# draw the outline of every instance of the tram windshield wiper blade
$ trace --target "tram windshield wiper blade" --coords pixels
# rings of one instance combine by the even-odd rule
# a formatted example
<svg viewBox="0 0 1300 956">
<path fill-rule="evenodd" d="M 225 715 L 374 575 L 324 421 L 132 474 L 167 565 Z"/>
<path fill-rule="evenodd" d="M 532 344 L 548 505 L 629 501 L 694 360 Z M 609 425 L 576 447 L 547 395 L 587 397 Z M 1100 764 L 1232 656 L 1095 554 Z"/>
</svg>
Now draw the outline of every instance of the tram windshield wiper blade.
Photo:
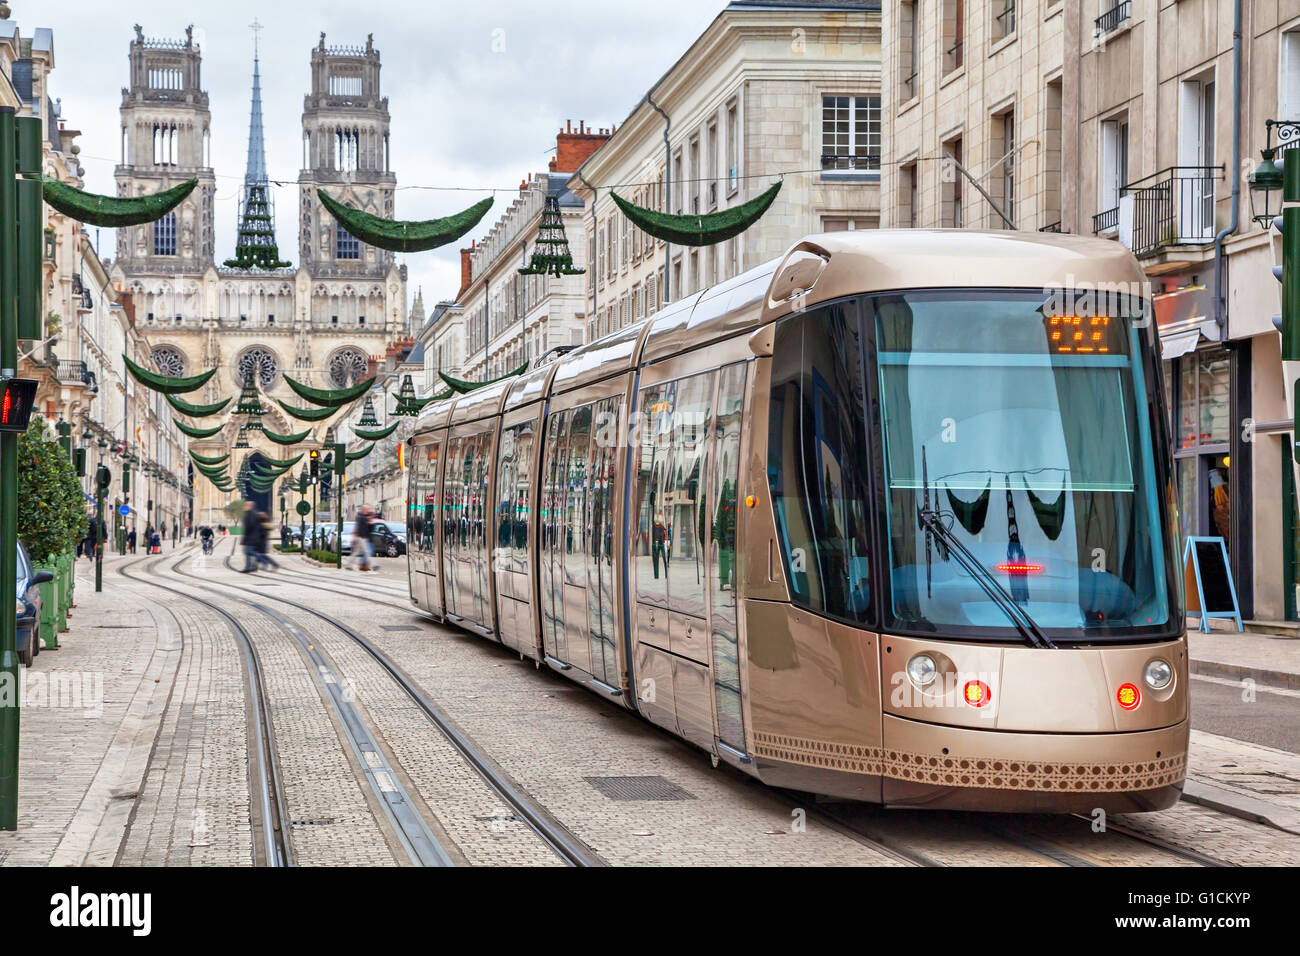
<svg viewBox="0 0 1300 956">
<path fill-rule="evenodd" d="M 993 601 L 1008 617 L 1016 628 L 1031 646 L 1050 648 L 1056 647 L 1042 632 L 1030 614 L 1018 604 L 997 578 L 980 563 L 977 557 L 968 550 L 943 522 L 938 511 L 927 508 L 919 508 L 917 517 L 925 528 L 943 541 L 948 550 L 977 582 Z"/>
</svg>

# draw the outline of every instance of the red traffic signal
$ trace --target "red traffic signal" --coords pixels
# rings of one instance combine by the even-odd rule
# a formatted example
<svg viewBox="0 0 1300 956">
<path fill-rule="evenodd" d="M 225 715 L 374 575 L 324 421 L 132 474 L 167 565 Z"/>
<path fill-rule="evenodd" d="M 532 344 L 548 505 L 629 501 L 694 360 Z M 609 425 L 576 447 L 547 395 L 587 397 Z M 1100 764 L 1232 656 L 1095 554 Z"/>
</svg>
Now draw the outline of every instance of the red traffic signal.
<svg viewBox="0 0 1300 956">
<path fill-rule="evenodd" d="M 26 432 L 33 409 L 33 405 L 38 382 L 31 379 L 10 378 L 1 380 L 2 390 L 0 394 L 0 431 L 20 433 Z"/>
</svg>

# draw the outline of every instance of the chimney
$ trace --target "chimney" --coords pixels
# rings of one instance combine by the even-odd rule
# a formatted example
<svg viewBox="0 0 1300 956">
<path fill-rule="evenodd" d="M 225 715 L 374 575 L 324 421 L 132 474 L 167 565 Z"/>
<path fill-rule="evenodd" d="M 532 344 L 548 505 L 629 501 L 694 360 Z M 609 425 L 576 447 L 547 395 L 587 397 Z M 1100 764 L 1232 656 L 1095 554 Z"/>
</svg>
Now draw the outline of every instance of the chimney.
<svg viewBox="0 0 1300 956">
<path fill-rule="evenodd" d="M 608 140 L 610 133 L 604 130 L 597 131 L 587 128 L 584 121 L 580 121 L 579 126 L 574 130 L 571 120 L 566 122 L 566 127 L 558 132 L 556 142 L 556 154 L 549 166 L 551 172 L 571 173 L 576 171 L 589 157 Z"/>
<path fill-rule="evenodd" d="M 476 243 L 472 240 L 470 248 L 463 248 L 460 250 L 461 260 L 461 286 L 456 296 L 458 301 L 472 282 L 472 268 L 471 257 Z"/>
</svg>

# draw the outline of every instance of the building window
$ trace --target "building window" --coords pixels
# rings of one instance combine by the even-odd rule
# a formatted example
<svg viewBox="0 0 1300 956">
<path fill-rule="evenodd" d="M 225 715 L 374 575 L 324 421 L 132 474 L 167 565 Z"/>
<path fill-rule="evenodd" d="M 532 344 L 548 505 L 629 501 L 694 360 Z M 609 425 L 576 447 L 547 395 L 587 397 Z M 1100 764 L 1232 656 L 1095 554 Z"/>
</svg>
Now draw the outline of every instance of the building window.
<svg viewBox="0 0 1300 956">
<path fill-rule="evenodd" d="M 964 34 L 965 4 L 964 0 L 943 0 L 942 43 L 943 41 L 944 73 L 950 73 L 961 68 L 964 61 Z"/>
<path fill-rule="evenodd" d="M 1044 163 L 1043 225 L 1039 227 L 1045 231 L 1060 231 L 1062 214 L 1062 82 L 1058 79 L 1047 84 L 1044 117 L 1045 134 Z"/>
<path fill-rule="evenodd" d="M 1293 30 L 1283 34 L 1281 40 L 1281 53 L 1279 103 L 1279 120 L 1300 120 L 1300 30 Z"/>
<path fill-rule="evenodd" d="M 821 224 L 822 232 L 856 231 L 868 229 L 875 229 L 879 227 L 879 219 L 862 217 L 851 218 L 822 217 Z"/>
<path fill-rule="evenodd" d="M 173 210 L 157 220 L 154 226 L 154 256 L 176 256 L 176 216 Z"/>
<path fill-rule="evenodd" d="M 733 102 L 727 106 L 726 121 L 728 193 L 735 192 L 739 186 L 739 158 L 740 154 L 738 112 L 738 104 Z"/>
<path fill-rule="evenodd" d="M 153 129 L 153 165 L 174 166 L 178 164 L 177 127 L 172 124 L 154 124 Z"/>
<path fill-rule="evenodd" d="M 880 98 L 876 96 L 859 96 L 835 95 L 822 98 L 822 157 L 821 164 L 824 176 L 857 172 L 867 172 L 879 176 L 881 135 L 880 122 Z"/>
<path fill-rule="evenodd" d="M 336 224 L 336 259 L 356 260 L 360 258 L 360 241 L 352 235 L 340 224 Z"/>
<path fill-rule="evenodd" d="M 902 102 L 906 102 L 917 95 L 918 52 L 917 48 L 919 12 L 917 3 L 913 0 L 903 0 L 899 6 L 899 59 L 900 67 L 899 82 Z"/>
<path fill-rule="evenodd" d="M 962 228 L 964 224 L 963 213 L 963 176 L 961 170 L 964 159 L 962 137 L 957 137 L 944 144 L 944 160 L 941 165 L 941 225 L 950 228 Z"/>
<path fill-rule="evenodd" d="M 898 203 L 899 207 L 899 225 L 908 228 L 916 228 L 918 224 L 919 213 L 918 180 L 918 167 L 916 161 L 899 167 Z"/>
<path fill-rule="evenodd" d="M 994 0 L 991 11 L 993 17 L 991 39 L 996 42 L 1014 34 L 1016 26 L 1016 19 L 1015 0 Z"/>
<path fill-rule="evenodd" d="M 1015 170 L 1015 121 L 1014 110 L 1008 110 L 993 117 L 990 142 L 990 167 L 1000 167 L 1000 174 L 993 177 L 991 194 L 996 205 L 1001 210 L 1002 216 L 995 213 L 990 225 L 994 228 L 1015 228 L 1016 219 Z"/>
<path fill-rule="evenodd" d="M 1121 193 L 1128 180 L 1128 145 L 1129 125 L 1126 116 L 1102 122 L 1101 192 L 1099 212 L 1106 213 L 1117 210 Z"/>
</svg>

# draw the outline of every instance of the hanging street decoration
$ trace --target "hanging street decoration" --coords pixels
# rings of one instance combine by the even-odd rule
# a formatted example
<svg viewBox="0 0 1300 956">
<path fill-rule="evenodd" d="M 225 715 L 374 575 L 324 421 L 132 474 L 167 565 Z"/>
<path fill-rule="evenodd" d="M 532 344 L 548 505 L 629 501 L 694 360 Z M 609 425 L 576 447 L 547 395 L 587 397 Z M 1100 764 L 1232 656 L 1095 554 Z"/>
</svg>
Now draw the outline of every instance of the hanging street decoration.
<svg viewBox="0 0 1300 956">
<path fill-rule="evenodd" d="M 57 180 L 45 179 L 41 182 L 44 201 L 59 212 L 80 222 L 107 228 L 116 228 L 150 223 L 167 214 L 188 196 L 198 184 L 198 179 L 190 179 L 176 186 L 153 195 L 130 197 L 112 197 L 88 193 Z"/>
<path fill-rule="evenodd" d="M 284 446 L 289 446 L 298 444 L 305 440 L 310 434 L 310 428 L 299 432 L 282 435 L 263 428 L 263 436 L 275 443 Z"/>
<path fill-rule="evenodd" d="M 164 393 L 167 401 L 175 410 L 191 418 L 200 418 L 218 414 L 230 403 L 231 399 L 227 398 L 221 401 L 207 405 L 193 404 L 184 401 L 171 394 Z"/>
<path fill-rule="evenodd" d="M 438 374 L 446 384 L 454 391 L 463 394 L 494 383 L 518 376 L 527 370 L 529 363 L 524 363 L 503 375 L 477 383 L 452 377 L 442 372 Z"/>
<path fill-rule="evenodd" d="M 431 250 L 460 238 L 477 224 L 492 206 L 493 198 L 489 197 L 461 212 L 447 218 L 422 221 L 387 220 L 343 204 L 330 196 L 322 189 L 317 189 L 317 194 L 322 204 L 349 234 L 375 247 L 395 252 L 414 252 Z"/>
<path fill-rule="evenodd" d="M 374 376 L 351 387 L 336 390 L 318 389 L 299 382 L 285 374 L 284 380 L 294 392 L 302 398 L 319 406 L 338 408 L 351 403 L 366 393 L 375 381 Z"/>
<path fill-rule="evenodd" d="M 586 270 L 574 267 L 562 219 L 557 196 L 547 195 L 539 227 L 539 234 L 528 266 L 517 270 L 520 275 L 543 275 L 549 273 L 557 277 L 582 274 Z"/>
<path fill-rule="evenodd" d="M 122 358 L 132 376 L 144 386 L 158 392 L 170 395 L 191 392 L 201 387 L 210 380 L 217 370 L 213 368 L 206 372 L 191 377 L 170 377 L 152 372 L 139 365 L 123 354 Z"/>
<path fill-rule="evenodd" d="M 237 449 L 245 449 L 250 447 L 246 434 L 246 428 L 241 426 L 237 435 L 237 440 L 233 447 Z"/>
<path fill-rule="evenodd" d="M 372 395 L 367 395 L 365 401 L 362 413 L 355 425 L 364 428 L 375 428 L 380 427 L 381 423 L 376 416 L 376 412 Z"/>
<path fill-rule="evenodd" d="M 395 422 L 391 426 L 377 430 L 371 430 L 359 428 L 354 428 L 353 433 L 358 438 L 367 441 L 378 441 L 383 439 L 394 433 L 401 423 Z"/>
<path fill-rule="evenodd" d="M 225 425 L 217 425 L 210 428 L 200 428 L 186 424 L 176 417 L 173 417 L 173 422 L 182 433 L 190 437 L 198 440 L 202 440 L 210 438 L 216 435 L 224 429 Z"/>
<path fill-rule="evenodd" d="M 370 454 L 377 445 L 372 443 L 362 450 L 354 453 L 349 452 L 345 453 L 347 463 L 358 461 Z"/>
<path fill-rule="evenodd" d="M 772 204 L 780 190 L 782 183 L 778 182 L 753 199 L 732 208 L 705 215 L 672 215 L 637 206 L 620 197 L 611 190 L 610 194 L 616 205 L 631 222 L 647 234 L 674 245 L 703 246 L 715 244 L 739 234 L 755 223 Z"/>
<path fill-rule="evenodd" d="M 263 455 L 262 462 L 276 469 L 283 470 L 290 468 L 302 458 L 304 453 L 300 453 L 290 459 L 277 459 L 269 458 Z"/>
<path fill-rule="evenodd" d="M 337 409 L 331 407 L 319 408 L 299 408 L 289 405 L 281 400 L 277 399 L 277 404 L 287 413 L 291 416 L 302 421 L 315 422 L 323 421 L 336 413 Z"/>
<path fill-rule="evenodd" d="M 261 417 L 265 414 L 265 410 L 262 406 L 259 397 L 253 369 L 249 369 L 246 373 L 244 382 L 234 414 L 247 417 L 247 421 L 241 426 L 249 431 L 262 431 Z"/>
<path fill-rule="evenodd" d="M 204 456 L 190 449 L 189 455 L 196 463 L 207 466 L 216 466 L 221 465 L 229 459 L 230 453 L 217 456 Z"/>
<path fill-rule="evenodd" d="M 227 268 L 246 270 L 260 269 L 269 270 L 288 268 L 292 263 L 279 260 L 278 247 L 276 243 L 271 204 L 266 183 L 246 184 L 244 196 L 241 200 L 240 222 L 234 259 L 226 260 L 224 264 Z"/>
</svg>

